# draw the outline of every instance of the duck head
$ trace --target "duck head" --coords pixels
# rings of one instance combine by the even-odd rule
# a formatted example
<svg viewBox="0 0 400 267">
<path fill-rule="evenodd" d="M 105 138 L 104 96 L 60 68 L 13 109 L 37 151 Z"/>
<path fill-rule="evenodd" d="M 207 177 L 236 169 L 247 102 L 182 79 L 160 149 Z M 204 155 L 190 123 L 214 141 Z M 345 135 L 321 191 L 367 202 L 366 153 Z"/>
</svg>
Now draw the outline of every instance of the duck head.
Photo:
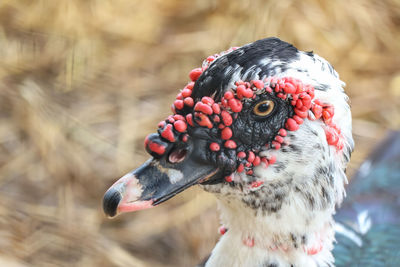
<svg viewBox="0 0 400 267">
<path fill-rule="evenodd" d="M 191 80 L 178 94 L 172 106 L 173 114 L 159 123 L 157 132 L 146 136 L 145 148 L 152 157 L 140 167 L 122 177 L 105 194 L 103 204 L 104 212 L 112 217 L 120 213 L 153 207 L 167 200 L 190 186 L 198 184 L 218 197 L 222 214 L 220 219 L 230 232 L 240 232 L 240 239 L 251 246 L 258 237 L 265 247 L 288 245 L 296 248 L 306 244 L 305 233 L 313 227 L 321 229 L 330 224 L 335 205 L 341 202 L 344 194 L 345 169 L 353 147 L 351 132 L 351 114 L 343 88 L 344 84 L 328 62 L 311 52 L 301 52 L 292 45 L 275 38 L 268 38 L 208 57 L 200 68 L 192 70 L 189 75 Z"/>
</svg>

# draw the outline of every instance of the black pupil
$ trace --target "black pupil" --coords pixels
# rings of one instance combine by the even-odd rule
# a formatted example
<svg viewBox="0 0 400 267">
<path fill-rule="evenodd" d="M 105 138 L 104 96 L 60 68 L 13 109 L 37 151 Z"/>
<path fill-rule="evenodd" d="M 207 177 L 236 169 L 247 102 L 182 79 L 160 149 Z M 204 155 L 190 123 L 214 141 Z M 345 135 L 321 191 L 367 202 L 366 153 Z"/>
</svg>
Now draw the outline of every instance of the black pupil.
<svg viewBox="0 0 400 267">
<path fill-rule="evenodd" d="M 270 105 L 267 101 L 266 103 L 260 104 L 258 107 L 258 111 L 261 113 L 263 113 L 269 110 Z"/>
</svg>

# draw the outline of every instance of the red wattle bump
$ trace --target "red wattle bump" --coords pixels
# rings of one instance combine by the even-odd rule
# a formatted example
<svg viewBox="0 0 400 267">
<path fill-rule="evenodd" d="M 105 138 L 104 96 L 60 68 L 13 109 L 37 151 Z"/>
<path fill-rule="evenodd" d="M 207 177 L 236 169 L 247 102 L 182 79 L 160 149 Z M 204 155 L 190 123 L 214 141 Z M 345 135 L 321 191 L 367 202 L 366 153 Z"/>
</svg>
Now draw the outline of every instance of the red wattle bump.
<svg viewBox="0 0 400 267">
<path fill-rule="evenodd" d="M 227 111 L 223 110 L 221 113 L 222 120 L 224 124 L 224 125 L 228 126 L 232 125 L 233 120 L 232 117 Z"/>
<path fill-rule="evenodd" d="M 174 123 L 175 121 L 175 120 L 172 115 L 169 115 L 167 119 L 169 123 Z"/>
<path fill-rule="evenodd" d="M 298 94 L 302 92 L 303 90 L 303 86 L 302 82 L 298 81 L 296 85 L 296 94 Z"/>
<path fill-rule="evenodd" d="M 283 88 L 285 92 L 285 93 L 290 94 L 294 94 L 296 93 L 296 89 L 294 85 L 290 83 L 285 83 L 284 88 Z"/>
<path fill-rule="evenodd" d="M 187 127 L 186 123 L 182 120 L 177 120 L 179 121 L 175 121 L 174 123 L 174 127 L 178 132 L 182 132 L 181 133 L 186 131 Z"/>
<path fill-rule="evenodd" d="M 331 128 L 326 128 L 325 131 L 326 136 L 328 144 L 331 145 L 336 146 L 339 140 L 338 136 L 336 134 L 335 130 Z"/>
<path fill-rule="evenodd" d="M 314 89 L 312 86 L 309 86 L 307 91 L 311 98 L 312 99 L 314 99 L 315 96 Z"/>
<path fill-rule="evenodd" d="M 302 118 L 307 118 L 308 114 L 308 110 L 306 111 L 300 111 L 299 109 L 295 108 L 294 110 L 296 115 L 297 115 Z"/>
<path fill-rule="evenodd" d="M 304 108 L 306 109 L 310 109 L 312 104 L 312 99 L 310 95 L 305 93 L 302 93 L 299 100 L 301 100 Z"/>
<path fill-rule="evenodd" d="M 204 96 L 206 97 L 202 97 L 201 101 L 203 101 L 201 102 L 210 106 L 213 104 L 214 104 L 214 100 L 210 97 Z"/>
<path fill-rule="evenodd" d="M 224 98 L 228 100 L 234 98 L 234 95 L 232 91 L 228 91 L 224 93 Z"/>
<path fill-rule="evenodd" d="M 220 117 L 218 115 L 214 115 L 213 120 L 214 122 L 219 123 L 220 121 Z"/>
<path fill-rule="evenodd" d="M 160 155 L 163 155 L 165 153 L 166 149 L 166 147 L 162 145 L 152 142 L 148 144 L 149 149 L 154 152 Z"/>
<path fill-rule="evenodd" d="M 213 105 L 212 103 L 212 109 L 215 114 L 220 114 L 221 110 L 220 111 L 220 106 L 218 104 L 214 103 Z"/>
<path fill-rule="evenodd" d="M 285 128 L 290 131 L 294 131 L 298 130 L 299 126 L 297 122 L 293 119 L 292 118 L 288 118 L 285 124 Z"/>
<path fill-rule="evenodd" d="M 245 88 L 244 84 L 240 84 L 242 85 L 237 86 L 236 90 L 236 94 L 239 99 L 242 99 L 243 97 L 242 92 L 246 90 L 246 86 Z"/>
<path fill-rule="evenodd" d="M 256 156 L 253 162 L 253 166 L 258 166 L 260 164 L 261 160 L 259 156 Z"/>
<path fill-rule="evenodd" d="M 237 155 L 238 158 L 245 158 L 246 157 L 246 153 L 242 151 L 240 151 Z"/>
<path fill-rule="evenodd" d="M 196 122 L 201 126 L 206 127 L 210 129 L 213 128 L 213 125 L 208 116 L 204 114 L 200 113 L 197 117 L 196 115 Z"/>
<path fill-rule="evenodd" d="M 190 82 L 184 87 L 191 90 L 192 90 L 194 86 L 194 82 Z"/>
<path fill-rule="evenodd" d="M 296 108 L 300 109 L 301 108 L 303 107 L 303 103 L 301 99 L 298 99 L 296 102 Z"/>
<path fill-rule="evenodd" d="M 199 77 L 202 73 L 203 72 L 201 68 L 197 68 L 193 69 L 191 72 L 190 70 L 189 76 L 191 80 L 195 82 Z"/>
<path fill-rule="evenodd" d="M 161 133 L 161 136 L 165 138 L 166 139 L 171 142 L 175 142 L 175 139 L 174 134 L 172 130 L 172 128 L 173 128 L 171 124 L 167 124 Z"/>
<path fill-rule="evenodd" d="M 246 174 L 249 175 L 253 175 L 253 170 L 251 169 L 247 171 Z"/>
<path fill-rule="evenodd" d="M 166 123 L 165 121 L 160 121 L 158 125 L 158 128 L 162 128 L 165 127 Z"/>
<path fill-rule="evenodd" d="M 225 181 L 229 183 L 233 181 L 233 174 L 230 175 L 225 177 Z"/>
<path fill-rule="evenodd" d="M 219 227 L 219 231 L 220 235 L 224 235 L 227 231 L 227 230 L 224 226 L 220 226 L 222 227 Z"/>
<path fill-rule="evenodd" d="M 284 140 L 282 136 L 278 135 L 276 136 L 275 137 L 275 141 L 276 141 L 282 144 Z"/>
<path fill-rule="evenodd" d="M 231 140 L 227 140 L 224 145 L 226 148 L 232 149 L 236 149 L 237 146 L 235 141 Z"/>
<path fill-rule="evenodd" d="M 302 100 L 303 105 L 305 108 L 306 109 L 310 109 L 311 105 L 311 98 L 306 98 Z"/>
<path fill-rule="evenodd" d="M 178 110 L 183 109 L 184 105 L 184 104 L 182 100 L 177 100 L 173 102 L 175 103 L 174 104 L 175 108 L 180 109 Z"/>
<path fill-rule="evenodd" d="M 222 97 L 221 104 L 222 106 L 226 108 L 229 107 L 228 104 L 228 100 L 227 100 L 223 98 Z"/>
<path fill-rule="evenodd" d="M 193 122 L 193 118 L 192 114 L 188 114 L 186 115 L 186 119 L 187 123 L 191 126 L 194 126 Z"/>
<path fill-rule="evenodd" d="M 314 103 L 320 106 L 323 106 L 324 105 L 322 101 L 320 99 L 316 99 L 315 98 Z"/>
<path fill-rule="evenodd" d="M 190 107 L 193 107 L 194 103 L 194 102 L 193 98 L 189 97 L 187 97 L 183 100 L 184 102 L 184 104 Z"/>
<path fill-rule="evenodd" d="M 317 119 L 321 118 L 323 109 L 322 106 L 318 105 L 319 104 L 314 104 L 312 108 L 311 109 L 316 119 Z"/>
<path fill-rule="evenodd" d="M 209 147 L 210 147 L 210 150 L 215 151 L 219 151 L 220 149 L 220 145 L 218 143 L 212 142 L 214 143 L 211 143 Z"/>
<path fill-rule="evenodd" d="M 298 116 L 299 115 L 295 115 L 292 117 L 296 122 L 297 124 L 301 125 L 303 123 L 303 119 Z"/>
<path fill-rule="evenodd" d="M 174 120 L 185 120 L 183 116 L 178 114 L 176 114 L 172 116 Z"/>
<path fill-rule="evenodd" d="M 253 163 L 254 159 L 255 161 L 255 156 L 254 152 L 250 151 L 248 153 L 247 161 L 251 163 Z"/>
<path fill-rule="evenodd" d="M 203 113 L 208 115 L 212 115 L 213 113 L 213 112 L 212 108 L 208 105 L 201 102 L 197 102 L 194 108 L 195 111 L 199 111 Z"/>
<path fill-rule="evenodd" d="M 178 100 L 182 100 L 183 98 L 183 96 L 181 92 L 177 94 L 176 99 Z"/>
<path fill-rule="evenodd" d="M 280 87 L 278 83 L 276 84 L 275 85 L 274 91 L 276 92 L 279 92 L 280 91 Z"/>
<path fill-rule="evenodd" d="M 275 155 L 271 155 L 268 160 L 269 164 L 274 164 L 276 161 L 276 156 Z"/>
<path fill-rule="evenodd" d="M 221 132 L 221 138 L 224 140 L 229 140 L 232 136 L 232 130 L 228 127 L 224 128 Z"/>
<path fill-rule="evenodd" d="M 331 111 L 330 113 L 327 109 L 328 108 L 324 108 L 322 113 L 322 117 L 326 120 L 332 117 Z"/>
<path fill-rule="evenodd" d="M 281 128 L 278 133 L 280 134 L 278 135 L 281 135 L 283 137 L 287 136 L 287 131 L 285 129 Z"/>
<path fill-rule="evenodd" d="M 182 141 L 185 142 L 187 142 L 189 137 L 189 135 L 188 134 L 184 134 L 182 137 Z"/>
<path fill-rule="evenodd" d="M 252 90 L 248 88 L 249 89 L 247 89 L 242 93 L 243 97 L 250 98 L 252 98 L 254 94 Z"/>
<path fill-rule="evenodd" d="M 163 155 L 165 153 L 166 149 L 166 147 L 164 145 L 156 143 L 157 142 L 153 142 L 148 138 L 149 136 L 148 134 L 145 139 L 145 147 L 151 151 L 159 155 Z"/>
<path fill-rule="evenodd" d="M 192 90 L 188 89 L 183 89 L 181 93 L 184 98 L 191 96 L 192 92 Z"/>
<path fill-rule="evenodd" d="M 208 56 L 206 60 L 209 62 L 211 62 L 215 60 L 215 57 L 213 56 Z"/>
<path fill-rule="evenodd" d="M 260 80 L 252 80 L 251 82 L 257 89 L 261 89 L 264 88 L 264 83 Z"/>
<path fill-rule="evenodd" d="M 277 150 L 281 148 L 281 143 L 280 143 L 276 141 L 273 141 L 271 142 L 275 150 L 276 149 Z"/>
<path fill-rule="evenodd" d="M 325 106 L 324 109 L 325 110 L 329 112 L 329 115 L 330 113 L 332 117 L 335 113 L 334 108 L 333 110 L 333 106 L 329 105 L 327 106 Z"/>
<path fill-rule="evenodd" d="M 241 111 L 242 109 L 242 104 L 240 100 L 236 99 L 230 99 L 228 102 L 229 106 L 233 112 L 237 112 L 236 113 Z"/>
<path fill-rule="evenodd" d="M 253 92 L 250 88 L 246 88 L 245 85 L 239 85 L 236 89 L 236 93 L 239 99 L 242 99 L 243 97 L 247 98 L 251 98 L 253 96 Z"/>
</svg>

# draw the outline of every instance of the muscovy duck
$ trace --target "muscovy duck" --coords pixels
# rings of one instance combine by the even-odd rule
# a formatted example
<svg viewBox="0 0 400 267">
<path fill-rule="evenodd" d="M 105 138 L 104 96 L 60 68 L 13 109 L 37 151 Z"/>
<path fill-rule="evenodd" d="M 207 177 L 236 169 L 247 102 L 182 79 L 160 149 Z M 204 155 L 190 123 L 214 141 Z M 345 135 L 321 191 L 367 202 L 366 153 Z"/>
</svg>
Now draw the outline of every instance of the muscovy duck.
<svg viewBox="0 0 400 267">
<path fill-rule="evenodd" d="M 344 185 L 347 181 L 345 171 L 354 144 L 351 132 L 351 112 L 347 102 L 348 98 L 343 89 L 344 84 L 335 70 L 326 60 L 311 52 L 302 52 L 292 45 L 277 38 L 267 38 L 239 47 L 235 47 L 207 58 L 201 67 L 191 71 L 189 75 L 191 80 L 178 94 L 172 106 L 173 114 L 158 124 L 158 131 L 145 137 L 145 148 L 152 157 L 140 167 L 119 179 L 106 193 L 103 200 L 104 212 L 111 217 L 121 213 L 150 208 L 163 202 L 191 186 L 197 184 L 217 196 L 223 226 L 221 230 L 222 236 L 205 265 L 210 266 L 333 266 L 334 219 L 335 207 L 341 203 L 345 194 Z M 348 229 L 341 225 L 344 233 Z"/>
</svg>

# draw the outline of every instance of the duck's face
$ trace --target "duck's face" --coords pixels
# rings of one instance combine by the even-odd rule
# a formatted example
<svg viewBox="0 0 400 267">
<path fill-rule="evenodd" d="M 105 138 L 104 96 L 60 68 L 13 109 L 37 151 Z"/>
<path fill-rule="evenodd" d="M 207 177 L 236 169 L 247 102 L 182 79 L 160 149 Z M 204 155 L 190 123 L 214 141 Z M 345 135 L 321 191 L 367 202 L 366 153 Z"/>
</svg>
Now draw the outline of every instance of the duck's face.
<svg viewBox="0 0 400 267">
<path fill-rule="evenodd" d="M 337 183 L 329 172 L 334 173 L 338 167 L 331 164 L 337 154 L 340 161 L 347 158 L 352 145 L 348 130 L 341 132 L 340 126 L 349 127 L 350 119 L 345 97 L 341 90 L 341 82 L 329 64 L 318 58 L 319 71 L 330 77 L 326 83 L 319 83 L 320 77 L 311 77 L 316 66 L 305 66 L 301 64 L 316 62 L 314 56 L 299 51 L 292 46 L 277 39 L 265 39 L 249 45 L 207 58 L 201 68 L 193 70 L 189 75 L 192 80 L 178 95 L 172 107 L 174 114 L 158 124 L 158 132 L 147 136 L 145 142 L 146 150 L 154 157 L 137 169 L 118 180 L 107 192 L 104 198 L 104 210 L 109 215 L 152 207 L 170 198 L 194 184 L 202 184 L 206 190 L 230 197 L 238 198 L 251 207 L 272 211 L 277 209 L 276 199 L 282 200 L 292 191 L 297 191 L 313 205 L 320 200 L 305 189 L 312 183 L 321 197 L 332 202 L 338 193 Z M 335 111 L 338 107 L 346 110 L 338 115 L 344 118 L 341 126 L 335 121 Z M 330 102 L 328 97 L 341 97 Z"/>
</svg>

